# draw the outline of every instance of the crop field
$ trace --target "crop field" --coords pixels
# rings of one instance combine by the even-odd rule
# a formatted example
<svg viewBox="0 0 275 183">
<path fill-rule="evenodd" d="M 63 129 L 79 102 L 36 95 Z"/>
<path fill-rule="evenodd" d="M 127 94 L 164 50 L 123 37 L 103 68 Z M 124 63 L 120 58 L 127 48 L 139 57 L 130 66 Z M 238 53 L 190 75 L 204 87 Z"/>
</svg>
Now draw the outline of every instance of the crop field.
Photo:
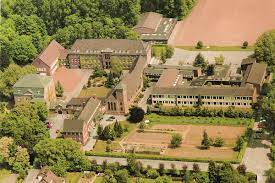
<svg viewBox="0 0 275 183">
<path fill-rule="evenodd" d="M 180 46 L 194 46 L 200 39 L 205 45 L 224 46 L 240 46 L 244 41 L 248 41 L 250 45 L 254 44 L 257 38 L 264 32 L 275 28 L 275 13 L 274 9 L 275 5 L 275 0 L 264 0 L 266 1 L 254 0 L 198 0 L 198 3 L 187 17 L 181 21 L 178 22 L 169 41 L 169 44 Z"/>
</svg>

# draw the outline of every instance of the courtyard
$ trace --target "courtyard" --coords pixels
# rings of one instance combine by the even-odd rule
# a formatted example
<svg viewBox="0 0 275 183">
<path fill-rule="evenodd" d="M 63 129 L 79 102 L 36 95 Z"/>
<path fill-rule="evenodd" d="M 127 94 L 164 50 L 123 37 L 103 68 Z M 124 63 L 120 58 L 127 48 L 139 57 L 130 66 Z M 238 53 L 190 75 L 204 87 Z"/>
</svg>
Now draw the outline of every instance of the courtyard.
<svg viewBox="0 0 275 183">
<path fill-rule="evenodd" d="M 263 3 L 258 0 L 233 0 L 229 1 L 225 0 L 199 0 L 197 4 L 189 15 L 183 20 L 178 22 L 170 39 L 169 44 L 178 46 L 182 45 L 187 46 L 194 46 L 200 39 L 205 45 L 228 46 L 232 46 L 241 45 L 244 41 L 248 41 L 251 45 L 255 43 L 256 39 L 264 32 L 273 29 L 275 26 L 275 13 L 274 9 L 275 5 L 275 0 L 267 0 Z"/>
</svg>

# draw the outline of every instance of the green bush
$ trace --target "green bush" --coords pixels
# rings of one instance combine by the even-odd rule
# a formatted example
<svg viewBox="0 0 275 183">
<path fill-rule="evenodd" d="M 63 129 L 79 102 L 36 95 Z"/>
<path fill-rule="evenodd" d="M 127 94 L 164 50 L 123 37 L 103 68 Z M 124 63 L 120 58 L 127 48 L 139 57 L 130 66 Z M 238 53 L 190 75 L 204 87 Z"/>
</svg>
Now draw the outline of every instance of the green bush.
<svg viewBox="0 0 275 183">
<path fill-rule="evenodd" d="M 156 171 L 158 170 L 153 169 L 149 169 L 147 172 L 146 176 L 149 178 L 154 179 L 155 179 L 160 176 L 158 172 Z"/>
<path fill-rule="evenodd" d="M 202 49 L 203 47 L 204 46 L 202 41 L 198 41 L 196 47 L 198 49 Z"/>
<path fill-rule="evenodd" d="M 213 145 L 213 146 L 218 147 L 222 147 L 224 145 L 224 141 L 221 137 L 217 137 L 214 142 Z"/>
<path fill-rule="evenodd" d="M 270 156 L 273 161 L 275 161 L 275 146 L 273 146 L 272 145 L 271 150 Z"/>
<path fill-rule="evenodd" d="M 242 45 L 242 48 L 245 49 L 248 47 L 248 42 L 246 41 L 244 41 Z"/>
</svg>

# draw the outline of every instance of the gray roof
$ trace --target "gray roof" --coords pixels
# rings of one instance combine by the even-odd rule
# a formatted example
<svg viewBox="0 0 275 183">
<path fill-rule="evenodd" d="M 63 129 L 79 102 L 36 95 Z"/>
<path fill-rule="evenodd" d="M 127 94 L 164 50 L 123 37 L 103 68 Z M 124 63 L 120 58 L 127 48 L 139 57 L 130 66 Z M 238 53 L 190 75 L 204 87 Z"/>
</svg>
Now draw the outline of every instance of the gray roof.
<svg viewBox="0 0 275 183">
<path fill-rule="evenodd" d="M 96 111 L 100 104 L 101 103 L 100 100 L 99 100 L 95 98 L 91 97 L 83 109 L 78 117 L 78 119 L 83 120 L 86 122 L 88 122 L 89 119 L 94 116 L 94 114 L 98 111 Z"/>
<path fill-rule="evenodd" d="M 64 119 L 63 132 L 81 132 L 83 131 L 83 127 L 85 123 L 85 121 L 84 120 L 74 119 Z"/>
<path fill-rule="evenodd" d="M 44 88 L 49 85 L 53 78 L 50 76 L 41 75 L 37 74 L 29 74 L 24 76 L 15 83 L 13 87 L 16 88 Z"/>
<path fill-rule="evenodd" d="M 101 52 L 109 52 L 113 54 L 134 55 L 144 55 L 146 54 L 145 45 L 139 40 L 116 39 L 115 39 L 79 39 L 75 41 L 70 50 L 70 54 L 101 54 Z"/>
<path fill-rule="evenodd" d="M 253 63 L 252 65 L 248 65 L 248 66 L 245 72 L 244 78 L 242 82 L 242 86 L 243 86 L 247 83 L 254 84 L 261 84 L 265 76 L 266 71 L 267 67 L 267 65 L 266 64 L 258 63 Z"/>
<path fill-rule="evenodd" d="M 141 15 L 139 20 L 137 24 L 133 29 L 136 30 L 134 29 L 144 28 L 151 29 L 151 31 L 149 32 L 153 33 L 155 32 L 162 19 L 162 14 L 157 13 L 153 12 L 146 12 Z"/>
<path fill-rule="evenodd" d="M 191 95 L 195 96 L 200 95 L 207 95 L 226 96 L 252 96 L 254 91 L 254 89 L 250 87 L 184 87 L 176 86 L 174 87 L 154 87 L 153 90 L 152 94 L 154 95 L 161 94 L 182 95 Z"/>
<path fill-rule="evenodd" d="M 90 98 L 72 98 L 67 104 L 67 106 L 71 105 L 75 106 L 79 106 L 87 103 L 89 99 Z"/>
</svg>

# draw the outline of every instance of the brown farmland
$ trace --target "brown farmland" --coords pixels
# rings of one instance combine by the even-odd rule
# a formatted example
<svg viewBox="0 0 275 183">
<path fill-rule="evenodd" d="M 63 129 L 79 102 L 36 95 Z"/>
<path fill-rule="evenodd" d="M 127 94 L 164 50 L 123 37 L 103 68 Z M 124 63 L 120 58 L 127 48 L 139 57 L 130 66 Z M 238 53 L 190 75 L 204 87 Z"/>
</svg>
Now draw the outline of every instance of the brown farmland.
<svg viewBox="0 0 275 183">
<path fill-rule="evenodd" d="M 199 0 L 198 3 L 189 16 L 182 21 L 178 22 L 170 39 L 169 44 L 176 45 L 194 46 L 200 39 L 205 45 L 228 46 L 234 46 L 241 45 L 244 41 L 248 41 L 251 44 L 255 43 L 256 39 L 264 32 L 275 28 L 275 0 Z"/>
</svg>

